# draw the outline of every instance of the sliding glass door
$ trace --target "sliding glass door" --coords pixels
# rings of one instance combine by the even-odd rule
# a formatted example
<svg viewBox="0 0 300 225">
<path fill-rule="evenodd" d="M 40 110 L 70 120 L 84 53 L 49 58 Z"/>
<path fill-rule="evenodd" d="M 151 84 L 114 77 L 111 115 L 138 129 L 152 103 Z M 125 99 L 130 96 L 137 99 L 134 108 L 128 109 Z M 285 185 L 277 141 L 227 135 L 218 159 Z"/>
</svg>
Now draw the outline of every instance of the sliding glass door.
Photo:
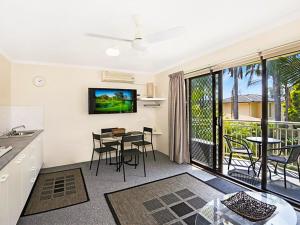
<svg viewBox="0 0 300 225">
<path fill-rule="evenodd" d="M 279 56 L 274 58 L 268 59 L 266 63 L 267 67 L 268 85 L 269 85 L 268 92 L 269 97 L 268 102 L 268 129 L 269 137 L 276 139 L 279 142 L 273 148 L 282 148 L 277 150 L 269 151 L 268 164 L 269 172 L 267 182 L 267 189 L 285 196 L 294 200 L 300 202 L 300 169 L 299 165 L 300 155 L 300 80 L 300 52 Z"/>
<path fill-rule="evenodd" d="M 189 95 L 189 126 L 190 136 L 189 143 L 192 163 L 198 164 L 212 169 L 217 169 L 217 144 L 216 146 L 217 138 L 217 100 L 216 91 L 217 83 L 216 74 L 208 74 L 206 75 L 200 76 L 189 79 L 188 85 Z"/>
<path fill-rule="evenodd" d="M 208 168 L 231 179 L 254 187 L 258 189 L 266 190 L 283 196 L 290 200 L 300 202 L 300 95 L 300 52 L 296 52 L 269 59 L 264 59 L 251 63 L 225 69 L 222 71 L 190 78 L 187 81 L 188 90 L 189 128 L 189 144 L 192 163 Z"/>
<path fill-rule="evenodd" d="M 223 98 L 221 99 L 223 108 L 222 121 L 223 119 L 223 139 L 224 143 L 223 148 L 223 155 L 224 159 L 223 164 L 223 174 L 244 183 L 260 188 L 261 183 L 257 175 L 261 164 L 262 135 L 261 124 L 263 99 L 262 92 L 262 66 L 260 62 L 256 62 L 225 69 L 222 71 L 223 89 Z"/>
</svg>

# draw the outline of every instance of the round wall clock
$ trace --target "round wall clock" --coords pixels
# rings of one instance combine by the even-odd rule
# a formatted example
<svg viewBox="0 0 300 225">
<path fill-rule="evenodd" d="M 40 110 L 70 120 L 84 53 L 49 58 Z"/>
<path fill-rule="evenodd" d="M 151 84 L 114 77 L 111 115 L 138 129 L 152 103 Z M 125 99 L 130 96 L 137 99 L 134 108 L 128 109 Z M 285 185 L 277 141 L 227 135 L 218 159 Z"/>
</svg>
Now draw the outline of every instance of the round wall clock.
<svg viewBox="0 0 300 225">
<path fill-rule="evenodd" d="M 33 78 L 33 83 L 36 87 L 40 87 L 44 86 L 46 82 L 45 78 L 40 76 L 37 76 Z"/>
</svg>

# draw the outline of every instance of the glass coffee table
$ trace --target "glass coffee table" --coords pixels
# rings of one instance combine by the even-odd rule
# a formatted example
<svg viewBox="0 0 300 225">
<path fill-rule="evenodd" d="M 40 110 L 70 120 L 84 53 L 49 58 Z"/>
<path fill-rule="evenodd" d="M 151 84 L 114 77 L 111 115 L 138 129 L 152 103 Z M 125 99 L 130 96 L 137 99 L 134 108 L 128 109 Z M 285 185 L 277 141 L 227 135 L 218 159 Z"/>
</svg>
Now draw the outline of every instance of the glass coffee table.
<svg viewBox="0 0 300 225">
<path fill-rule="evenodd" d="M 237 193 L 232 193 L 224 196 L 220 199 L 216 199 L 209 202 L 202 208 L 197 212 L 199 213 L 195 221 L 195 225 L 205 224 L 222 225 L 239 225 L 237 224 L 246 225 L 252 225 L 256 224 L 263 225 L 297 225 L 297 218 L 296 213 L 292 206 L 284 200 L 276 196 L 270 194 L 255 192 L 248 191 L 247 194 L 251 196 L 260 201 L 277 206 L 276 210 L 271 217 L 266 220 L 257 222 L 252 222 L 242 217 L 229 209 L 221 203 L 221 201 L 230 197 Z"/>
</svg>

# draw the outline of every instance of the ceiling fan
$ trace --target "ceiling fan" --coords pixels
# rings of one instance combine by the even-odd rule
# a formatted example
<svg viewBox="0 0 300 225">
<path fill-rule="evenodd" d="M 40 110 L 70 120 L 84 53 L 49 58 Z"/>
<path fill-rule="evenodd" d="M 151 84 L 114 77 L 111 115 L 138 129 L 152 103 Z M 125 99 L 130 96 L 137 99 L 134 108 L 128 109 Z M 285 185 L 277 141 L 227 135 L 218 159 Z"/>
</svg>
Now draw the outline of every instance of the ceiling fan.
<svg viewBox="0 0 300 225">
<path fill-rule="evenodd" d="M 174 27 L 166 30 L 147 35 L 145 35 L 142 31 L 142 25 L 140 17 L 136 14 L 133 18 L 135 23 L 136 29 L 135 35 L 133 39 L 129 39 L 100 34 L 92 33 L 88 33 L 85 35 L 92 37 L 110 40 L 112 40 L 130 43 L 133 49 L 140 51 L 142 51 L 146 50 L 149 45 L 149 44 L 153 44 L 175 38 L 181 35 L 185 32 L 185 28 L 181 26 Z"/>
</svg>

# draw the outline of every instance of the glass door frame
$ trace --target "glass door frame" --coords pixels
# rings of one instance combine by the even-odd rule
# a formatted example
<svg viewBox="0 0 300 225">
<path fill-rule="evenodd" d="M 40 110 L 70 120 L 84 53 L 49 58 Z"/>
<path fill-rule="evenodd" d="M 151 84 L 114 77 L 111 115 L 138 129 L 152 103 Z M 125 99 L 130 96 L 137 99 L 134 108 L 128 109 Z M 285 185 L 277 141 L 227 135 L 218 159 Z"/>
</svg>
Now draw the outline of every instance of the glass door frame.
<svg viewBox="0 0 300 225">
<path fill-rule="evenodd" d="M 191 122 L 190 113 L 191 107 L 189 107 L 191 90 L 190 85 L 191 79 L 196 78 L 202 76 L 212 76 L 213 80 L 212 88 L 214 105 L 213 120 L 213 135 L 214 139 L 213 156 L 213 168 L 203 165 L 191 160 L 191 164 L 201 167 L 211 172 L 248 188 L 257 191 L 262 191 L 273 194 L 277 195 L 288 201 L 292 206 L 300 208 L 300 203 L 287 196 L 282 195 L 279 193 L 274 192 L 267 189 L 267 169 L 268 129 L 268 115 L 269 111 L 268 106 L 268 83 L 267 64 L 266 66 L 267 59 L 260 57 L 260 61 L 262 66 L 262 114 L 261 122 L 262 140 L 262 148 L 261 165 L 262 163 L 261 173 L 262 175 L 261 184 L 259 188 L 248 184 L 223 174 L 223 150 L 224 152 L 223 143 L 223 76 L 223 72 L 221 71 L 212 72 L 206 74 L 193 77 L 187 79 L 186 83 L 187 87 L 187 100 L 189 132 L 189 149 L 191 153 L 190 135 L 191 133 Z M 218 89 L 216 90 L 216 80 L 218 83 Z M 216 110 L 218 106 L 218 115 L 216 115 Z M 220 146 L 217 150 L 217 145 Z M 218 93 L 217 95 L 216 91 L 218 90 Z M 216 97 L 218 97 L 218 101 L 217 101 Z M 218 133 L 216 132 L 218 127 Z M 218 140 L 216 139 L 218 135 Z"/>
<path fill-rule="evenodd" d="M 216 90 L 217 82 L 219 83 L 220 78 L 219 73 L 220 75 L 220 71 L 216 72 L 210 71 L 210 73 L 205 74 L 197 76 L 190 78 L 188 78 L 186 82 L 188 96 L 187 94 L 187 103 L 188 101 L 187 107 L 188 115 L 189 137 L 189 141 L 190 161 L 191 163 L 204 168 L 212 172 L 219 171 L 220 166 L 220 160 L 222 160 L 222 155 L 220 158 L 220 152 L 219 150 L 217 155 L 217 145 L 220 146 L 217 142 L 217 135 L 221 134 L 219 133 L 217 134 L 217 127 L 220 133 L 221 129 L 222 130 L 219 125 L 223 125 L 218 121 L 220 121 L 216 114 L 217 110 L 217 95 Z M 213 99 L 212 100 L 212 124 L 213 138 L 212 142 L 213 142 L 212 154 L 213 158 L 213 163 L 212 167 L 202 164 L 196 161 L 193 161 L 192 156 L 192 149 L 191 140 L 192 128 L 191 124 L 192 122 L 190 102 L 191 100 L 190 95 L 191 97 L 191 80 L 197 78 L 202 77 L 205 76 L 211 76 L 212 80 L 212 89 L 211 87 Z M 220 109 L 219 100 L 218 102 L 218 112 Z M 218 87 L 218 93 L 220 93 L 219 90 L 219 84 Z M 219 159 L 217 163 L 217 158 Z M 221 151 L 223 150 L 219 148 Z M 221 164 L 222 166 L 222 161 Z"/>
</svg>

